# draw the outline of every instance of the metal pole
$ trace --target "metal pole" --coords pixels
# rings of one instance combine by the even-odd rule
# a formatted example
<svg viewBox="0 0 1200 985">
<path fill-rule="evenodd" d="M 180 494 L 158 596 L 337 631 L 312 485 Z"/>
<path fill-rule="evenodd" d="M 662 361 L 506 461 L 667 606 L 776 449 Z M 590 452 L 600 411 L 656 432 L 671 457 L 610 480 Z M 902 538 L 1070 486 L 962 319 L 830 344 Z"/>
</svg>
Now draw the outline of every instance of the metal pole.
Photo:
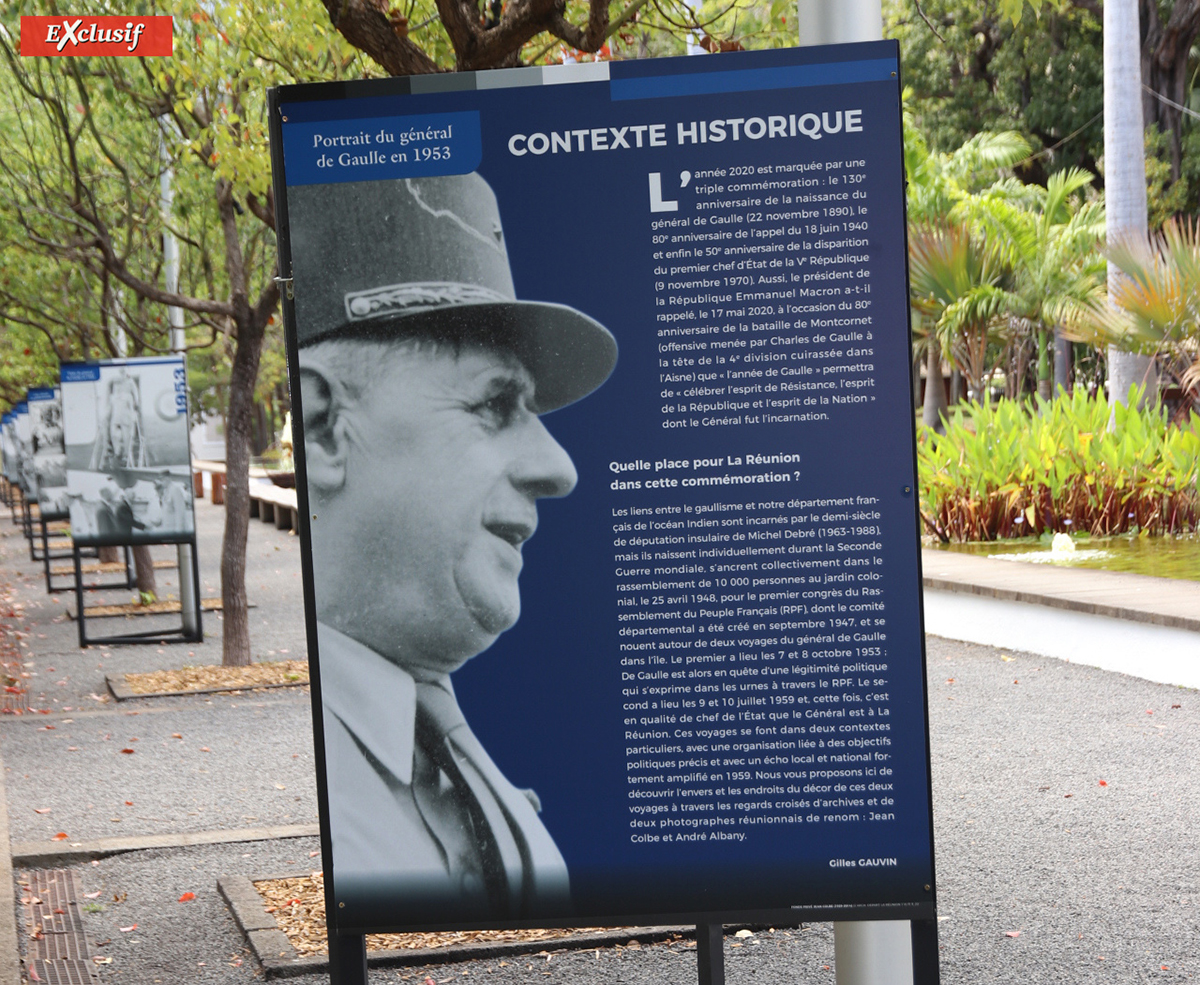
<svg viewBox="0 0 1200 985">
<path fill-rule="evenodd" d="M 163 245 L 165 285 L 169 292 L 178 294 L 179 284 L 180 256 L 177 240 L 170 227 L 173 215 L 173 168 L 166 138 L 166 123 L 162 122 L 163 130 L 160 134 L 160 154 L 162 165 L 160 176 L 160 210 L 163 222 Z M 200 631 L 198 595 L 198 583 L 194 575 L 193 544 L 182 543 L 177 546 L 177 567 L 179 579 L 182 625 L 185 636 L 198 639 Z M 173 352 L 184 353 L 186 345 L 183 310 L 176 306 L 168 306 L 168 318 L 170 326 L 170 347 Z"/>
<path fill-rule="evenodd" d="M 910 921 L 835 922 L 835 969 L 837 985 L 913 985 L 913 972 L 911 930 Z"/>
<path fill-rule="evenodd" d="M 798 0 L 799 46 L 846 43 L 876 40 L 882 39 L 882 12 L 880 0 Z"/>
<path fill-rule="evenodd" d="M 723 943 L 723 924 L 699 924 L 696 928 L 698 985 L 725 985 L 725 977 Z"/>
<path fill-rule="evenodd" d="M 911 926 L 909 921 L 834 922 L 836 985 L 913 985 L 913 968 Z M 798 0 L 797 16 L 800 46 L 862 42 L 882 39 L 882 8 L 880 0 Z"/>
<path fill-rule="evenodd" d="M 367 985 L 368 980 L 365 937 L 361 935 L 346 935 L 335 933 L 329 935 L 330 985 Z"/>
</svg>

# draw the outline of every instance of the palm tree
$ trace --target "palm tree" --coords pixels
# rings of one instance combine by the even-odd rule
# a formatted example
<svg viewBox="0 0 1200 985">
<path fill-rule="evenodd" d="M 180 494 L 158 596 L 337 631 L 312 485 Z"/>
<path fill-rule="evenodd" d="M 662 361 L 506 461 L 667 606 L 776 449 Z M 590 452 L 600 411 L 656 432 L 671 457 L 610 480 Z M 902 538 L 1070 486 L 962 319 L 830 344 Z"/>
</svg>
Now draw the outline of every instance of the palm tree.
<svg viewBox="0 0 1200 985">
<path fill-rule="evenodd" d="M 911 305 L 926 328 L 928 351 L 947 354 L 967 381 L 969 399 L 981 400 L 990 375 L 987 354 L 1003 323 L 1002 315 L 1018 301 L 1007 289 L 1009 271 L 998 250 L 964 223 L 945 222 L 916 224 L 909 232 Z M 934 427 L 937 421 L 924 421 Z"/>
<path fill-rule="evenodd" d="M 1104 261 L 1098 246 L 1105 227 L 1104 209 L 1097 201 L 1079 203 L 1078 197 L 1092 181 L 1092 175 L 1081 169 L 1070 169 L 1052 174 L 1044 187 L 1024 184 L 1012 178 L 1002 180 L 981 194 L 964 197 L 955 207 L 954 214 L 983 232 L 1012 271 L 1010 315 L 1016 324 L 1036 334 L 1038 393 L 1044 400 L 1052 397 L 1052 342 L 1056 329 L 1076 311 L 1094 304 L 1100 295 Z"/>
<path fill-rule="evenodd" d="M 1105 178 L 1107 205 L 1107 237 L 1110 247 L 1125 243 L 1141 245 L 1147 237 L 1147 215 L 1142 104 L 1139 9 L 1138 0 L 1106 0 L 1103 7 L 1104 69 L 1105 84 L 1104 103 Z M 1111 344 L 1108 351 L 1110 402 L 1124 402 L 1131 385 L 1144 386 L 1147 393 L 1157 394 L 1157 377 L 1152 356 L 1124 351 Z M 1120 293 L 1121 271 L 1110 264 L 1108 275 L 1109 297 L 1114 300 Z"/>
<path fill-rule="evenodd" d="M 906 109 L 904 115 L 904 152 L 907 183 L 907 208 L 910 225 L 946 223 L 955 204 L 964 197 L 981 190 L 1030 153 L 1030 146 L 1021 135 L 1013 131 L 977 134 L 951 153 L 931 152 Z M 945 394 L 941 385 L 941 362 L 945 349 L 938 339 L 939 333 L 934 324 L 940 317 L 940 311 L 932 320 L 915 305 L 914 334 L 926 336 L 927 379 L 923 415 L 925 425 L 940 429 L 942 415 L 946 409 Z M 904 97 L 906 102 L 910 94 L 907 90 Z"/>
<path fill-rule="evenodd" d="M 1088 308 L 1072 327 L 1076 337 L 1096 344 L 1106 344 L 1153 359 L 1156 354 L 1165 353 L 1188 366 L 1181 379 L 1185 387 L 1200 388 L 1200 223 L 1172 220 L 1148 244 L 1118 243 L 1107 251 L 1110 268 L 1120 271 L 1107 305 L 1098 304 Z M 1128 390 L 1119 396 L 1122 401 L 1128 397 Z"/>
</svg>

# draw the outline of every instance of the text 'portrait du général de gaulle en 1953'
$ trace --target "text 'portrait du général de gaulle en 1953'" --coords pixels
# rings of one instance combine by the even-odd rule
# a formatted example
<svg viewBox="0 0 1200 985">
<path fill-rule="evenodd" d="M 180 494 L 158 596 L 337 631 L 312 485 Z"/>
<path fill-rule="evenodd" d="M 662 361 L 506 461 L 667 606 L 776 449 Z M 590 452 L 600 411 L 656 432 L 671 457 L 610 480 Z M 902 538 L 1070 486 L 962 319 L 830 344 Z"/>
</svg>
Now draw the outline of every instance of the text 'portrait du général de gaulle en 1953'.
<svg viewBox="0 0 1200 985">
<path fill-rule="evenodd" d="M 548 431 L 542 416 L 584 397 L 604 383 L 616 364 L 618 346 L 608 329 L 570 306 L 517 299 L 495 193 L 478 173 L 456 176 L 293 187 L 289 200 L 305 462 L 309 506 L 334 879 L 338 893 L 364 893 L 410 921 L 539 919 L 570 913 L 570 883 L 564 859 L 540 818 L 537 795 L 513 786 L 475 737 L 457 702 L 450 675 L 518 622 L 523 543 L 536 532 L 538 499 L 567 496 L 578 481 L 572 458 Z"/>
</svg>

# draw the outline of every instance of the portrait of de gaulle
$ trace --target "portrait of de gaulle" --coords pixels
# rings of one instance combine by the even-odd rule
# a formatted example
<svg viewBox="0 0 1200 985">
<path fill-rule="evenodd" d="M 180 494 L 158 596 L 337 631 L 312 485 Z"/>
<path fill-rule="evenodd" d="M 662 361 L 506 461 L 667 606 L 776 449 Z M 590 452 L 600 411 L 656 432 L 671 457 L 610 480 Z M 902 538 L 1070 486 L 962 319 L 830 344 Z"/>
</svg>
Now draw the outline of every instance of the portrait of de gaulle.
<svg viewBox="0 0 1200 985">
<path fill-rule="evenodd" d="M 545 415 L 583 398 L 602 384 L 615 367 L 618 346 L 610 332 L 586 314 L 564 305 L 517 299 L 495 193 L 480 175 L 295 187 L 288 191 L 308 497 L 335 892 L 377 900 L 409 924 L 569 914 L 571 884 L 563 857 L 539 816 L 539 796 L 499 769 L 465 720 L 454 693 L 453 673 L 486 650 L 519 619 L 523 545 L 537 530 L 539 500 L 570 495 L 578 479 L 570 454 L 555 439 Z M 497 695 L 519 724 L 523 709 L 514 696 Z"/>
</svg>

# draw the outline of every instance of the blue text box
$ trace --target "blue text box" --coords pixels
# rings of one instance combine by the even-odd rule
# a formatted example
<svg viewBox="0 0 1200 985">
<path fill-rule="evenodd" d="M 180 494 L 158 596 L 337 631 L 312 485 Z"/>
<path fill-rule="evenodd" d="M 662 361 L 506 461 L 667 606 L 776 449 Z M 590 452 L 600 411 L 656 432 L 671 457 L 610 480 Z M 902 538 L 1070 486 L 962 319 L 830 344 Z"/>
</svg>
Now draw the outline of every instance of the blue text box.
<svg viewBox="0 0 1200 985">
<path fill-rule="evenodd" d="M 479 112 L 470 111 L 423 115 L 291 123 L 282 128 L 287 185 L 323 184 L 471 173 L 478 167 L 482 157 Z"/>
</svg>

